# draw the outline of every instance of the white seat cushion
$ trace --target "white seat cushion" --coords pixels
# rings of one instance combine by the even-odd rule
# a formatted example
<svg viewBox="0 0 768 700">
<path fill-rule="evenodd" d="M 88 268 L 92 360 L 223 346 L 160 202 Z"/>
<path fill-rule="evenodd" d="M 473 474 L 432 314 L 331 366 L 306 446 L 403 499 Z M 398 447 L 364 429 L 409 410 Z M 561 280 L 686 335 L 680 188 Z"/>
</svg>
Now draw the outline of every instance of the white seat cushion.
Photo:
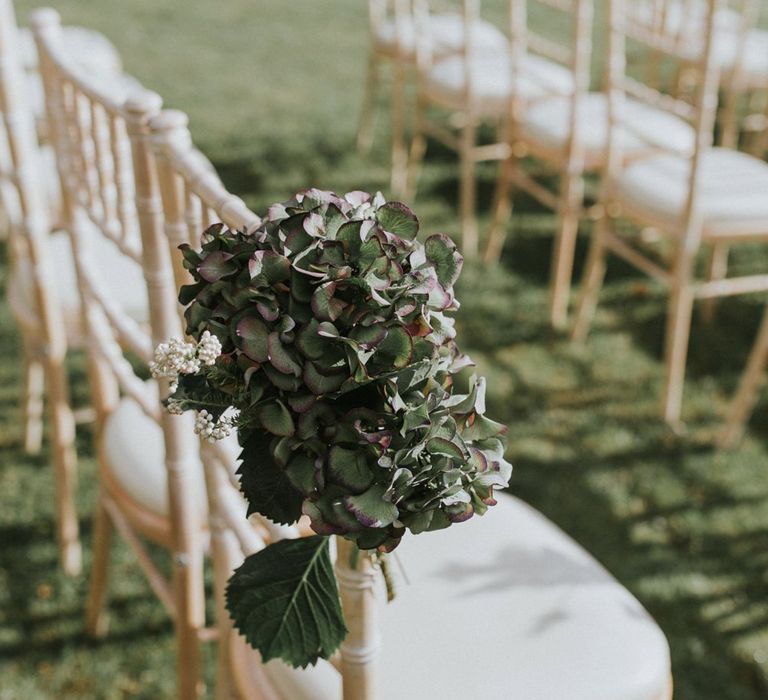
<svg viewBox="0 0 768 700">
<path fill-rule="evenodd" d="M 573 77 L 570 71 L 559 64 L 531 54 L 525 56 L 522 67 L 514 84 L 510 64 L 509 54 L 505 52 L 490 52 L 474 56 L 471 60 L 469 75 L 473 96 L 479 109 L 486 115 L 497 115 L 503 113 L 514 90 L 521 98 L 528 99 L 550 95 L 567 94 L 573 90 Z M 432 66 L 427 77 L 426 86 L 428 96 L 432 101 L 450 108 L 462 108 L 464 104 L 465 74 L 464 67 L 465 61 L 462 56 L 451 56 L 439 61 Z"/>
<path fill-rule="evenodd" d="M 691 126 L 683 119 L 633 99 L 626 99 L 624 106 L 624 118 L 628 128 L 622 129 L 619 135 L 619 143 L 622 150 L 631 152 L 648 151 L 653 147 L 660 147 L 683 154 L 690 154 L 694 148 L 695 133 Z M 527 138 L 549 149 L 564 149 L 570 137 L 570 123 L 571 100 L 567 97 L 552 97 L 533 103 L 524 113 L 523 128 Z M 606 94 L 592 93 L 585 96 L 580 105 L 580 120 L 577 126 L 578 134 L 588 156 L 597 161 L 607 152 L 608 120 Z"/>
<path fill-rule="evenodd" d="M 160 516 L 168 516 L 167 475 L 165 465 L 165 450 L 162 430 L 156 422 L 146 416 L 137 403 L 129 398 L 123 398 L 105 423 L 103 436 L 103 451 L 107 466 L 118 484 L 133 500 Z M 203 470 L 197 451 L 197 440 L 190 429 L 189 440 L 194 447 L 194 460 L 190 464 L 195 500 L 198 504 L 200 517 L 207 518 L 207 509 Z M 156 387 L 151 389 L 156 396 Z"/>
<path fill-rule="evenodd" d="M 89 250 L 92 271 L 107 293 L 125 313 L 139 323 L 146 323 L 149 318 L 146 284 L 140 266 L 118 252 L 112 244 L 94 233 Z M 49 236 L 49 247 L 46 263 L 63 316 L 69 341 L 76 346 L 80 346 L 84 337 L 80 308 L 80 301 L 73 255 L 68 235 L 62 231 Z M 36 317 L 36 304 L 31 279 L 31 271 L 28 259 L 22 259 L 13 271 L 8 284 L 8 296 L 11 307 L 21 323 L 31 325 Z"/>
<path fill-rule="evenodd" d="M 460 51 L 464 42 L 464 26 L 462 17 L 456 13 L 430 14 L 428 32 L 430 45 L 434 56 L 440 56 Z M 381 24 L 374 36 L 374 40 L 379 50 L 391 53 L 399 51 L 406 56 L 414 56 L 416 48 L 416 32 L 414 18 L 409 16 L 404 18 L 401 27 L 396 26 L 394 19 L 390 18 Z M 483 20 L 473 22 L 471 35 L 473 44 L 480 51 L 506 50 L 507 40 L 503 32 L 490 23 Z"/>
<path fill-rule="evenodd" d="M 742 78 L 748 83 L 768 84 L 768 30 L 754 29 L 748 32 L 742 51 L 741 60 Z M 723 69 L 732 69 L 739 57 L 739 33 L 722 31 L 716 35 L 714 47 L 714 59 L 719 67 Z"/>
<path fill-rule="evenodd" d="M 702 154 L 699 188 L 699 199 L 705 235 L 727 235 L 729 231 L 742 232 L 746 224 L 753 223 L 758 227 L 750 233 L 768 232 L 768 164 L 749 155 L 728 149 L 714 148 Z M 687 199 L 691 166 L 689 159 L 668 155 L 661 155 L 638 161 L 625 169 L 618 178 L 617 193 L 619 201 L 625 209 L 650 221 L 667 230 L 681 224 Z"/>
<path fill-rule="evenodd" d="M 668 686 L 670 671 L 669 648 L 663 633 L 631 594 L 615 581 L 591 556 L 544 517 L 516 498 L 500 495 L 498 504 L 486 515 L 438 532 L 406 537 L 397 551 L 411 584 L 400 581 L 396 600 L 380 609 L 381 655 L 377 684 L 382 700 L 431 700 L 441 698 L 471 698 L 537 700 L 659 700 Z M 305 673 L 272 662 L 266 667 L 280 688 L 286 686 L 290 677 L 291 700 L 334 698 L 326 667 Z"/>
</svg>

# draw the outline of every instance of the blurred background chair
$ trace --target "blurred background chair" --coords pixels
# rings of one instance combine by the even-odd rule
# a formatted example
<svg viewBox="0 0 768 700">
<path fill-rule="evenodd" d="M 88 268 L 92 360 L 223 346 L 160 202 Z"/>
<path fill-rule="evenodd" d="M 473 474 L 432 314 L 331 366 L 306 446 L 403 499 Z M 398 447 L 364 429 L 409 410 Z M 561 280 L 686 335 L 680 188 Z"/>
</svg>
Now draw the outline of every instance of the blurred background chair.
<svg viewBox="0 0 768 700">
<path fill-rule="evenodd" d="M 386 64 L 390 64 L 391 82 L 390 92 L 391 168 L 390 186 L 393 194 L 400 197 L 406 196 L 408 155 L 407 134 L 408 115 L 412 110 L 410 90 L 417 61 L 417 44 L 427 43 L 433 56 L 444 56 L 459 52 L 466 41 L 464 19 L 460 9 L 448 7 L 441 11 L 427 11 L 418 16 L 414 8 L 414 0 L 369 0 L 369 28 L 370 36 L 368 64 L 362 109 L 357 139 L 358 151 L 365 153 L 369 151 L 373 140 L 375 111 L 381 87 L 382 70 Z M 504 50 L 506 46 L 505 34 L 490 23 L 476 17 L 471 26 L 472 39 L 485 51 Z"/>
<path fill-rule="evenodd" d="M 694 281 L 694 264 L 697 253 L 705 246 L 711 247 L 713 258 L 733 243 L 768 239 L 768 165 L 754 157 L 728 149 L 711 147 L 717 106 L 718 68 L 713 55 L 715 18 L 721 5 L 715 0 L 709 0 L 703 25 L 705 40 L 687 100 L 664 93 L 626 74 L 625 53 L 629 42 L 635 51 L 642 47 L 651 54 L 644 64 L 655 74 L 663 74 L 662 61 L 677 59 L 680 33 L 671 32 L 654 16 L 643 12 L 643 6 L 612 0 L 610 6 L 609 136 L 607 165 L 602 185 L 601 201 L 606 214 L 599 222 L 593 237 L 582 280 L 582 292 L 572 337 L 580 341 L 587 333 L 604 275 L 606 253 L 611 252 L 668 286 L 670 294 L 667 317 L 665 358 L 667 375 L 663 403 L 663 418 L 673 426 L 679 422 L 693 300 L 768 289 L 768 273 L 726 279 L 724 266 L 710 263 L 706 281 Z M 695 149 L 687 156 L 656 143 L 659 154 L 626 162 L 618 128 L 625 120 L 629 96 L 688 120 L 696 130 Z M 631 220 L 637 228 L 654 231 L 667 244 L 666 253 L 660 261 L 631 243 L 615 225 L 617 219 Z M 689 21 L 682 17 L 679 27 L 689 27 Z M 657 12 L 665 3 L 656 3 Z"/>
<path fill-rule="evenodd" d="M 27 98 L 27 83 L 19 57 L 19 40 L 13 5 L 9 0 L 0 1 L 0 111 L 2 115 L 2 134 L 0 150 L 0 196 L 9 227 L 9 252 L 11 271 L 7 293 L 10 305 L 22 335 L 25 389 L 23 398 L 24 446 L 28 453 L 39 452 L 42 440 L 43 392 L 47 390 L 56 495 L 56 528 L 62 568 L 69 574 L 77 574 L 82 564 L 74 496 L 76 481 L 75 429 L 65 365 L 67 346 L 67 331 L 54 274 L 56 255 L 51 249 L 50 220 L 34 120 Z"/>
<path fill-rule="evenodd" d="M 718 438 L 718 444 L 722 447 L 731 448 L 737 445 L 755 403 L 758 391 L 765 379 L 765 371 L 768 366 L 768 306 L 760 323 L 759 330 L 737 389 L 729 407 L 724 426 Z"/>
<path fill-rule="evenodd" d="M 487 263 L 497 263 L 504 240 L 504 230 L 510 215 L 510 186 L 523 190 L 558 213 L 558 224 L 553 247 L 550 281 L 550 321 L 555 328 L 564 328 L 566 323 L 576 240 L 580 219 L 590 211 L 584 207 L 585 174 L 599 172 L 606 164 L 608 141 L 608 97 L 606 91 L 593 92 L 589 91 L 592 59 L 593 6 L 591 0 L 536 0 L 528 3 L 518 0 L 512 4 L 520 7 L 513 14 L 513 45 L 530 46 L 564 67 L 571 76 L 573 90 L 568 94 L 538 96 L 524 105 L 513 105 L 509 114 L 510 156 L 500 169 L 494 218 L 484 258 Z M 661 146 L 686 155 L 693 150 L 694 132 L 685 121 L 658 108 L 631 99 L 626 102 L 623 117 L 629 125 L 618 124 L 625 159 L 635 159 Z M 571 42 L 565 46 L 535 31 L 525 19 L 525 7 L 547 6 L 569 24 Z M 545 163 L 546 171 L 559 175 L 559 190 L 554 192 L 529 174 L 531 158 L 537 164 Z M 548 25 L 556 25 L 557 18 L 550 14 Z M 594 207 L 592 216 L 599 216 L 600 208 Z"/>
<path fill-rule="evenodd" d="M 465 0 L 463 4 L 464 35 L 466 39 L 457 53 L 447 57 L 436 56 L 426 40 L 417 44 L 419 71 L 416 114 L 409 169 L 409 195 L 414 193 L 420 163 L 430 137 L 457 152 L 459 159 L 459 200 L 462 253 L 469 258 L 477 257 L 479 248 L 476 214 L 476 194 L 475 167 L 480 161 L 508 159 L 510 148 L 505 128 L 508 124 L 506 116 L 515 100 L 518 105 L 538 96 L 549 94 L 569 94 L 573 89 L 573 77 L 564 66 L 514 40 L 500 48 L 490 50 L 480 44 L 469 30 L 480 18 L 480 0 Z M 494 127 L 495 139 L 492 144 L 477 145 L 477 129 L 484 122 Z M 511 0 L 509 7 L 511 26 L 516 27 L 520 20 L 525 21 L 524 4 Z M 423 17 L 426 12 L 426 2 L 416 5 Z"/>
</svg>

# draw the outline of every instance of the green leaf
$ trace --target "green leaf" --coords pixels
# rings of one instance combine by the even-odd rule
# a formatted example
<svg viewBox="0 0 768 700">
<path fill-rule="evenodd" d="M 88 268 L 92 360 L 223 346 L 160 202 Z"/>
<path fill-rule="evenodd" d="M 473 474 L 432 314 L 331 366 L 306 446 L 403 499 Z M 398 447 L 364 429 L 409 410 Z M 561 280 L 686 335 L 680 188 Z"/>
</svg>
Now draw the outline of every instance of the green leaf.
<svg viewBox="0 0 768 700">
<path fill-rule="evenodd" d="M 362 493 L 373 483 L 374 475 L 368 465 L 365 455 L 360 449 L 352 450 L 337 446 L 333 446 L 330 451 L 328 458 L 328 471 L 334 482 L 346 488 L 353 493 Z"/>
<path fill-rule="evenodd" d="M 258 319 L 252 316 L 246 316 L 239 321 L 236 326 L 237 346 L 250 358 L 258 362 L 266 362 L 268 359 L 268 331 L 266 325 Z"/>
<path fill-rule="evenodd" d="M 197 270 L 200 276 L 206 281 L 211 283 L 215 282 L 237 270 L 237 265 L 232 260 L 232 254 L 222 251 L 214 251 L 207 255 L 198 266 Z"/>
<path fill-rule="evenodd" d="M 346 305 L 342 300 L 333 297 L 336 287 L 335 282 L 329 282 L 318 287 L 312 295 L 311 303 L 311 307 L 317 319 L 324 321 L 335 321 L 339 316 Z"/>
<path fill-rule="evenodd" d="M 347 377 L 346 371 L 343 371 L 330 373 L 327 375 L 320 373 L 313 362 L 307 362 L 304 367 L 303 379 L 306 385 L 313 393 L 318 395 L 331 393 L 339 389 Z"/>
<path fill-rule="evenodd" d="M 337 649 L 347 633 L 340 604 L 338 589 L 329 553 L 329 538 L 316 535 L 310 537 L 279 541 L 252 555 L 236 570 L 229 582 L 226 595 L 227 607 L 236 627 L 245 637 L 249 644 L 259 651 L 264 662 L 278 657 L 293 667 L 303 667 L 316 663 L 319 658 L 329 658 Z"/>
<path fill-rule="evenodd" d="M 286 475 L 276 462 L 270 450 L 271 436 L 260 431 L 252 431 L 242 443 L 243 447 L 240 457 L 242 462 L 238 470 L 241 489 L 248 502 L 248 515 L 258 513 L 280 524 L 291 524 L 297 521 L 302 513 L 303 495 L 295 489 Z"/>
<path fill-rule="evenodd" d="M 362 494 L 343 497 L 344 503 L 347 510 L 363 525 L 370 528 L 382 528 L 393 523 L 398 516 L 398 509 L 393 503 L 384 500 L 383 496 L 387 489 L 383 484 L 376 484 Z"/>
<path fill-rule="evenodd" d="M 267 346 L 269 359 L 273 367 L 283 374 L 291 374 L 297 377 L 301 375 L 302 371 L 302 367 L 295 360 L 282 344 L 279 333 L 274 331 L 268 335 Z"/>
<path fill-rule="evenodd" d="M 387 202 L 377 210 L 376 216 L 379 226 L 388 232 L 396 235 L 404 239 L 411 240 L 415 238 L 419 229 L 419 225 L 418 220 L 411 210 L 405 205 L 399 202 Z"/>
<path fill-rule="evenodd" d="M 400 326 L 394 326 L 387 329 L 387 336 L 378 344 L 376 353 L 374 357 L 378 361 L 384 361 L 389 365 L 396 368 L 402 368 L 407 366 L 412 356 L 413 346 L 411 336 Z"/>
<path fill-rule="evenodd" d="M 424 244 L 426 258 L 433 265 L 439 282 L 446 289 L 450 289 L 459 277 L 463 263 L 463 257 L 458 251 L 454 242 L 444 234 L 436 234 L 427 238 Z"/>
<path fill-rule="evenodd" d="M 283 403 L 279 401 L 276 401 L 262 406 L 257 410 L 257 416 L 263 428 L 274 435 L 281 436 L 290 436 L 294 434 L 295 428 L 293 420 L 289 411 Z"/>
<path fill-rule="evenodd" d="M 308 455 L 299 453 L 293 456 L 285 470 L 286 475 L 293 486 L 305 496 L 311 494 L 315 488 L 315 474 L 316 472 L 315 459 Z"/>
</svg>

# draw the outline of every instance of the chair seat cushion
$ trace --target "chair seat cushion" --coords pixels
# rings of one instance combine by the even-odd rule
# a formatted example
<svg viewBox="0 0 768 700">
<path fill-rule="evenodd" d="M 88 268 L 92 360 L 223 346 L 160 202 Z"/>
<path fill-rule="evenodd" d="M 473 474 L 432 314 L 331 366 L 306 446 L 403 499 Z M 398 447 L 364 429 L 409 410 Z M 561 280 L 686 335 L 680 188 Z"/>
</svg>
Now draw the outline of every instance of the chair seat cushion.
<svg viewBox="0 0 768 700">
<path fill-rule="evenodd" d="M 464 25 L 462 16 L 455 13 L 430 14 L 428 27 L 430 45 L 434 56 L 440 56 L 460 51 L 464 42 Z M 406 57 L 414 57 L 416 49 L 416 29 L 413 17 L 405 17 L 401 25 L 397 26 L 393 18 L 387 19 L 376 30 L 373 38 L 376 46 L 379 50 L 389 53 L 399 52 Z M 489 22 L 477 19 L 472 25 L 472 44 L 482 51 L 505 50 L 507 46 L 507 40 L 503 32 Z"/>
<path fill-rule="evenodd" d="M 499 115 L 505 111 L 514 90 L 521 98 L 528 99 L 550 95 L 567 94 L 573 90 L 573 77 L 568 69 L 547 59 L 530 54 L 525 56 L 518 77 L 513 80 L 508 52 L 486 52 L 475 56 L 471 60 L 469 74 L 472 96 L 482 113 L 488 115 Z M 465 60 L 463 56 L 450 56 L 439 61 L 432 66 L 427 77 L 426 86 L 427 94 L 432 101 L 450 108 L 463 108 L 465 101 Z"/>
<path fill-rule="evenodd" d="M 438 698 L 517 698 L 528 700 L 659 700 L 665 696 L 670 674 L 669 646 L 662 632 L 634 597 L 610 576 L 589 554 L 543 516 L 516 498 L 501 494 L 498 505 L 486 515 L 441 531 L 405 538 L 396 553 L 411 583 L 399 582 L 396 600 L 380 607 L 381 655 L 377 683 L 382 699 L 419 700 Z M 280 688 L 289 687 L 291 700 L 335 698 L 326 668 L 296 671 L 271 661 L 266 668 Z M 397 574 L 398 564 L 393 561 L 390 568 Z"/>
<path fill-rule="evenodd" d="M 726 236 L 733 233 L 768 233 L 768 164 L 750 155 L 728 149 L 712 148 L 702 154 L 700 177 L 698 184 L 700 209 L 705 235 Z M 685 215 L 691 167 L 691 160 L 673 155 L 660 155 L 638 161 L 623 170 L 617 180 L 617 199 L 624 209 L 664 229 L 680 226 Z"/>
<path fill-rule="evenodd" d="M 754 29 L 749 31 L 741 49 L 742 55 L 738 55 L 741 44 L 738 33 L 732 32 L 722 32 L 716 36 L 714 47 L 714 59 L 719 67 L 726 70 L 734 68 L 737 60 L 741 58 L 741 79 L 746 81 L 748 86 L 755 83 L 764 85 L 768 84 L 768 31 L 760 29 Z"/>
<path fill-rule="evenodd" d="M 618 135 L 620 147 L 626 152 L 643 152 L 658 147 L 684 154 L 692 153 L 696 133 L 685 120 L 636 100 L 626 99 L 624 106 L 624 118 L 627 128 L 622 128 Z M 560 150 L 566 148 L 570 137 L 571 98 L 556 96 L 533 103 L 524 113 L 523 126 L 525 137 L 547 149 Z M 593 161 L 603 160 L 607 151 L 608 125 L 607 95 L 592 92 L 581 100 L 577 132 L 588 158 Z"/>
<path fill-rule="evenodd" d="M 164 440 L 162 430 L 158 424 L 146 415 L 135 401 L 124 397 L 105 423 L 103 435 L 103 453 L 107 467 L 117 483 L 134 501 L 160 516 L 168 517 L 168 498 Z M 198 504 L 201 517 L 207 517 L 207 508 L 202 464 L 195 448 L 194 460 L 190 465 L 195 500 Z M 189 440 L 196 446 L 196 438 L 190 429 Z M 156 395 L 156 388 L 149 389 Z"/>
<path fill-rule="evenodd" d="M 148 301 L 143 273 L 139 265 L 119 253 L 109 241 L 93 233 L 89 251 L 92 272 L 112 299 L 126 314 L 139 323 L 145 323 L 149 320 Z M 48 279 L 53 281 L 53 289 L 62 312 L 70 345 L 80 347 L 84 338 L 80 308 L 80 301 L 73 255 L 68 234 L 62 232 L 50 234 L 46 262 Z M 29 260 L 22 258 L 11 274 L 8 285 L 8 299 L 14 314 L 21 324 L 31 326 L 36 323 L 37 316 L 35 299 Z"/>
</svg>

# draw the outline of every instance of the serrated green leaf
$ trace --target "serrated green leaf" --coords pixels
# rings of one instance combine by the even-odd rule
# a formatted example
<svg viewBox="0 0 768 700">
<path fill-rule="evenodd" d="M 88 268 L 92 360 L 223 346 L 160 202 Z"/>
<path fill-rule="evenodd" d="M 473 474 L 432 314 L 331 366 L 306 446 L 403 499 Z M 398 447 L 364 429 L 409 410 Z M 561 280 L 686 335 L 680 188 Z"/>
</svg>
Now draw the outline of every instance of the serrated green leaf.
<svg viewBox="0 0 768 700">
<path fill-rule="evenodd" d="M 264 662 L 278 657 L 293 667 L 303 667 L 316 663 L 319 658 L 329 658 L 337 649 L 347 633 L 340 604 L 338 589 L 329 553 L 329 538 L 318 535 L 291 540 L 282 540 L 247 558 L 231 577 L 226 593 L 227 607 L 236 627 L 253 647 L 259 651 Z"/>
<path fill-rule="evenodd" d="M 272 436 L 259 431 L 252 431 L 244 440 L 241 434 L 243 448 L 239 458 L 243 461 L 238 469 L 241 489 L 248 502 L 248 514 L 258 513 L 280 524 L 291 524 L 297 521 L 302 512 L 303 495 L 295 489 L 286 475 L 273 458 L 269 448 Z"/>
</svg>

